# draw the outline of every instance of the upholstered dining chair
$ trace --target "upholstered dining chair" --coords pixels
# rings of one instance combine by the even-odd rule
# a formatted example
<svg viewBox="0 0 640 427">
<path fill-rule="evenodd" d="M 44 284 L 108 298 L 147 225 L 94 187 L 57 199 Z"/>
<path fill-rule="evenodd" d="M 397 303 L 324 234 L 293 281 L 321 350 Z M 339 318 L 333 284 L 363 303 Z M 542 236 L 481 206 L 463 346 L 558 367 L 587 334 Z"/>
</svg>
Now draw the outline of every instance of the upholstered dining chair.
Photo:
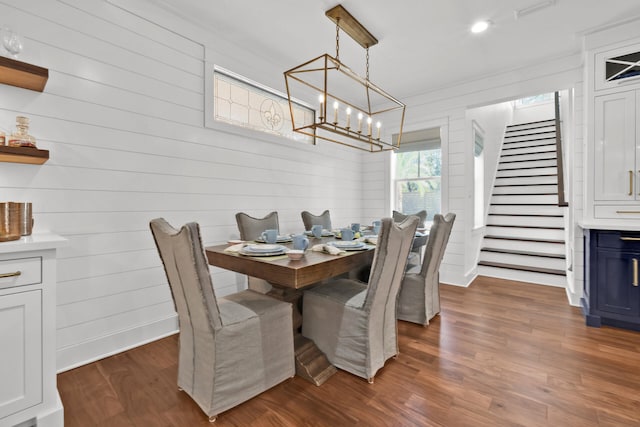
<svg viewBox="0 0 640 427">
<path fill-rule="evenodd" d="M 371 383 L 377 371 L 384 366 L 386 360 L 398 354 L 396 312 L 397 293 L 403 276 L 407 258 L 419 219 L 412 217 L 399 224 L 394 223 L 390 217 L 383 220 L 375 251 L 370 277 L 368 283 L 346 278 L 337 279 L 303 292 L 303 317 L 302 334 L 314 341 L 317 346 L 336 367 L 366 379 Z"/>
<path fill-rule="evenodd" d="M 198 223 L 185 224 L 178 232 L 162 218 L 151 220 L 150 226 L 170 287 L 179 322 L 178 387 L 187 393 L 214 422 L 217 415 L 257 395 L 295 374 L 291 304 L 248 290 L 221 298 L 216 297 L 202 245 Z"/>
<path fill-rule="evenodd" d="M 422 247 L 426 244 L 426 238 L 421 238 L 415 237 L 409 256 L 407 266 L 408 268 L 413 267 L 420 264 L 421 254 Z M 393 220 L 397 222 L 401 222 L 411 215 L 416 216 L 419 218 L 418 228 L 424 228 L 426 223 L 427 215 L 427 210 L 422 210 L 412 214 L 405 214 L 395 210 L 393 210 L 392 215 Z"/>
<path fill-rule="evenodd" d="M 254 240 L 260 237 L 263 232 L 268 229 L 274 229 L 279 230 L 278 213 L 274 211 L 261 218 L 256 218 L 242 212 L 236 213 L 235 216 L 241 239 L 247 241 Z M 248 279 L 248 285 L 249 289 L 265 294 L 269 292 L 273 287 L 265 280 L 249 276 Z"/>
<path fill-rule="evenodd" d="M 329 210 L 325 210 L 322 214 L 318 215 L 314 215 L 307 211 L 302 211 L 301 215 L 305 230 L 311 230 L 312 226 L 318 224 L 322 225 L 323 229 L 330 230 L 332 229 L 332 227 Z"/>
<path fill-rule="evenodd" d="M 427 326 L 433 317 L 440 312 L 439 281 L 439 270 L 454 222 L 457 215 L 450 213 L 445 216 L 436 213 L 429 235 L 422 264 L 407 271 L 401 285 L 399 292 L 397 314 L 398 319 L 420 324 Z"/>
</svg>

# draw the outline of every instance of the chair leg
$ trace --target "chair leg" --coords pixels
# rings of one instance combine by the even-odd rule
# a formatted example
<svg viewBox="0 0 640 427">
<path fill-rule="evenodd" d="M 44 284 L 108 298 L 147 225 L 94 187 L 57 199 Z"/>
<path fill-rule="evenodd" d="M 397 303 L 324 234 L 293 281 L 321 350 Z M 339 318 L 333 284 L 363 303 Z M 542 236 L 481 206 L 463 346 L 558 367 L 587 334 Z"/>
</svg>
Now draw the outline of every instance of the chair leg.
<svg viewBox="0 0 640 427">
<path fill-rule="evenodd" d="M 369 379 L 368 377 L 368 382 L 369 384 L 373 384 L 374 382 L 374 377 L 370 377 Z"/>
<path fill-rule="evenodd" d="M 209 416 L 209 418 L 208 418 L 210 423 L 214 423 L 216 421 L 217 417 L 217 415 L 211 415 L 213 416 Z"/>
</svg>

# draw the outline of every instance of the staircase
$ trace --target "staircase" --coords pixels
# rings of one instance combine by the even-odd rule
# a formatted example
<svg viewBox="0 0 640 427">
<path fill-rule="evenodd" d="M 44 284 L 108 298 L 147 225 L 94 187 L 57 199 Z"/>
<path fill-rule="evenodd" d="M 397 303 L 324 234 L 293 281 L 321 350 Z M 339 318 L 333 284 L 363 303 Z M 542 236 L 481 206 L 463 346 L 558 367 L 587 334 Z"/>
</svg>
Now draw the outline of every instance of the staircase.
<svg viewBox="0 0 640 427">
<path fill-rule="evenodd" d="M 550 120 L 507 126 L 489 210 L 486 230 L 478 264 L 479 274 L 487 276 L 564 287 L 566 283 L 566 271 L 563 208 L 558 206 L 558 175 L 556 159 L 556 120 Z"/>
</svg>

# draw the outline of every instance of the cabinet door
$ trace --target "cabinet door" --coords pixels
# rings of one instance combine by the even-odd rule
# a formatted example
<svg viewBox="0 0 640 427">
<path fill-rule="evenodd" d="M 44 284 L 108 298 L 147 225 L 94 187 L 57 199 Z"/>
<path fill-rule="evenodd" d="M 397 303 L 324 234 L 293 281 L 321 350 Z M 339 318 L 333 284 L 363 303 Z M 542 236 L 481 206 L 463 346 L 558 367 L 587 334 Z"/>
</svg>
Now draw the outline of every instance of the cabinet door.
<svg viewBox="0 0 640 427">
<path fill-rule="evenodd" d="M 636 194 L 640 192 L 636 185 L 640 182 L 637 177 L 638 171 L 635 163 L 636 153 L 636 91 L 630 91 L 603 96 L 595 97 L 594 172 L 594 201 L 632 201 L 636 199 Z"/>
<path fill-rule="evenodd" d="M 598 249 L 597 254 L 598 263 L 597 268 L 597 310 L 604 312 L 636 317 L 640 315 L 640 287 L 638 287 L 640 263 L 640 253 Z"/>
<path fill-rule="evenodd" d="M 21 292 L 0 296 L 0 338 L 1 342 L 0 361 L 0 426 L 3 418 L 42 402 L 42 344 L 41 293 L 40 289 L 35 291 Z"/>
</svg>

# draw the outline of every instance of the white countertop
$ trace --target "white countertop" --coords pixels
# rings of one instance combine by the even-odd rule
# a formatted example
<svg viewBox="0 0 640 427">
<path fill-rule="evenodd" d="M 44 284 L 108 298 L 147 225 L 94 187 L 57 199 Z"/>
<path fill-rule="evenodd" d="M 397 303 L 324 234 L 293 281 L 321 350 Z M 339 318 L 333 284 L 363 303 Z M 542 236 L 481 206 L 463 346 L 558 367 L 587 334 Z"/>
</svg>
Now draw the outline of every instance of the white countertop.
<svg viewBox="0 0 640 427">
<path fill-rule="evenodd" d="M 53 249 L 65 246 L 68 244 L 68 240 L 65 238 L 56 234 L 50 233 L 35 233 L 29 236 L 24 236 L 17 240 L 4 242 L 0 242 L 0 254 L 27 251 Z"/>
<path fill-rule="evenodd" d="M 619 221 L 604 222 L 582 221 L 578 222 L 579 226 L 584 229 L 614 230 L 627 231 L 640 231 L 640 221 L 636 220 L 630 220 L 627 222 L 623 222 Z"/>
</svg>

